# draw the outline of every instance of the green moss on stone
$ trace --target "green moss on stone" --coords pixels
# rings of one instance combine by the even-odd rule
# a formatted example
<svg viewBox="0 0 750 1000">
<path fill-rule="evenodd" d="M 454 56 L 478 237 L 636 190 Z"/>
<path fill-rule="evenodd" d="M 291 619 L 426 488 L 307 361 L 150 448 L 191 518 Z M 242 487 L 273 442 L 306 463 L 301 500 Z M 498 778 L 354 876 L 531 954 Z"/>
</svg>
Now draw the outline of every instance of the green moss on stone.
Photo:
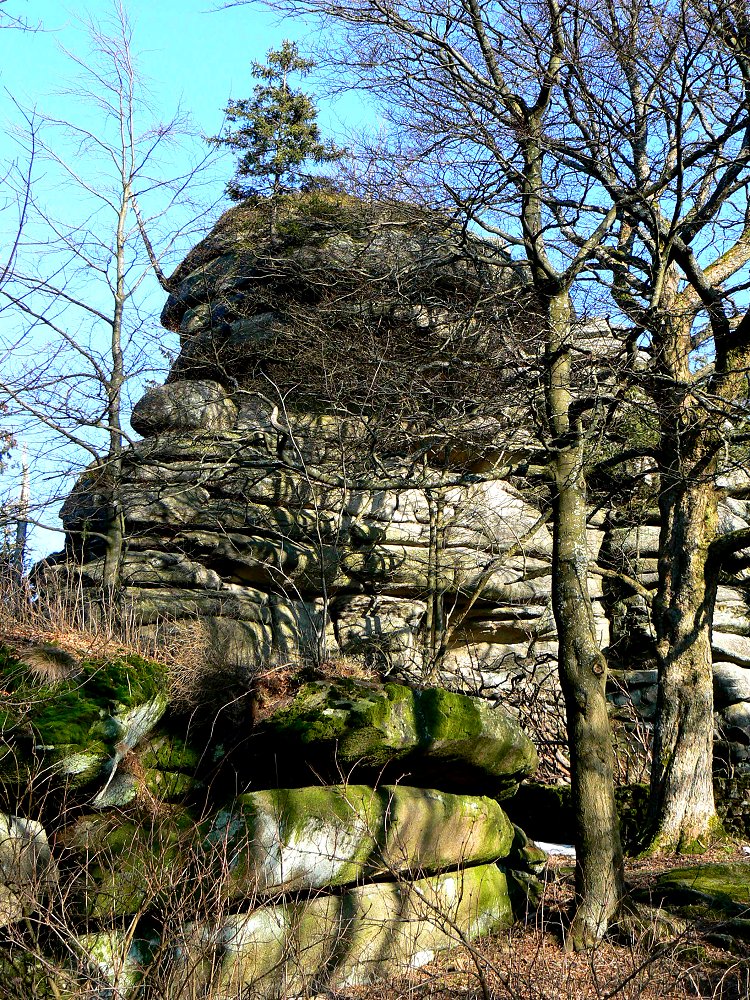
<svg viewBox="0 0 750 1000">
<path fill-rule="evenodd" d="M 312 786 L 295 789 L 276 789 L 254 794 L 265 799 L 268 807 L 280 818 L 280 829 L 283 836 L 292 840 L 301 833 L 311 817 L 319 816 L 323 818 L 337 820 L 344 824 L 350 824 L 356 817 L 362 821 L 365 829 L 376 830 L 380 812 L 378 797 L 371 787 L 362 785 L 348 785 L 338 789 L 327 786 Z M 238 796 L 237 802 L 242 806 L 250 805 L 254 795 Z"/>
<path fill-rule="evenodd" d="M 80 662 L 74 677 L 51 684 L 40 682 L 24 664 L 6 648 L 0 648 L 0 683 L 8 693 L 10 704 L 4 707 L 0 724 L 5 732 L 21 726 L 29 727 L 37 746 L 56 749 L 58 755 L 70 756 L 84 750 L 89 754 L 108 755 L 110 747 L 122 737 L 123 729 L 112 713 L 126 711 L 162 695 L 166 685 L 166 672 L 162 665 L 133 654 L 113 659 L 98 658 Z"/>
<path fill-rule="evenodd" d="M 156 903 L 180 881 L 174 873 L 183 871 L 186 846 L 191 842 L 196 825 L 187 810 L 173 809 L 163 815 L 142 820 L 111 814 L 82 817 L 59 835 L 59 843 L 81 864 L 81 878 L 77 897 L 79 905 L 87 916 L 95 919 L 108 920 L 136 913 L 147 903 Z"/>
<path fill-rule="evenodd" d="M 303 686 L 290 704 L 269 718 L 263 728 L 271 752 L 282 758 L 285 753 L 293 757 L 295 745 L 319 768 L 326 769 L 326 763 L 388 772 L 387 780 L 402 778 L 393 769 L 398 768 L 411 775 L 410 784 L 426 782 L 427 786 L 462 792 L 501 794 L 513 789 L 519 778 L 532 773 L 538 763 L 533 746 L 512 717 L 500 710 L 492 710 L 477 699 L 438 689 L 416 690 L 391 682 L 378 686 L 350 679 L 317 682 Z"/>
<path fill-rule="evenodd" d="M 663 893 L 666 898 L 675 902 L 702 902 L 730 914 L 735 914 L 746 911 L 750 906 L 750 862 L 736 862 L 734 863 L 716 863 L 671 870 L 659 876 L 656 885 L 656 893 Z"/>
<path fill-rule="evenodd" d="M 139 754 L 141 763 L 145 768 L 163 770 L 169 772 L 182 772 L 193 773 L 199 764 L 201 755 L 195 747 L 191 746 L 181 737 L 173 733 L 167 734 L 162 733 L 149 741 Z"/>
<path fill-rule="evenodd" d="M 418 692 L 417 715 L 420 726 L 420 742 L 440 740 L 459 740 L 481 736 L 484 726 L 477 704 L 469 697 L 439 689 L 430 689 Z"/>
</svg>

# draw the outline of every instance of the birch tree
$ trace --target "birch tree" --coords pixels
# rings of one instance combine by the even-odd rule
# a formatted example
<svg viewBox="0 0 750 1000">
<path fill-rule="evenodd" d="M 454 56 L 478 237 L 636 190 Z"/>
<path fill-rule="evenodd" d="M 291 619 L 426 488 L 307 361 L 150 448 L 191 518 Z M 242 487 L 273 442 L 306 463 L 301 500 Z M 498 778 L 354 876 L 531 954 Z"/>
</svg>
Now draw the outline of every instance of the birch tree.
<svg viewBox="0 0 750 1000">
<path fill-rule="evenodd" d="M 165 122 L 155 118 L 147 103 L 138 73 L 131 28 L 124 5 L 116 3 L 108 19 L 84 23 L 91 50 L 84 56 L 66 53 L 79 76 L 69 98 L 79 111 L 75 117 L 58 118 L 40 113 L 34 117 L 38 176 L 32 178 L 25 230 L 0 291 L 6 313 L 15 320 L 6 324 L 0 343 L 0 389 L 15 430 L 34 435 L 43 454 L 62 446 L 60 463 L 69 460 L 71 471 L 81 471 L 81 455 L 88 464 L 87 478 L 97 486 L 107 512 L 90 528 L 105 553 L 104 590 L 111 595 L 117 591 L 124 544 L 122 509 L 119 495 L 122 455 L 128 438 L 123 418 L 128 406 L 128 382 L 151 375 L 161 364 L 153 328 L 141 305 L 149 283 L 169 287 L 161 262 L 193 222 L 188 190 L 195 182 L 202 152 L 188 169 L 172 174 L 171 161 L 177 145 L 191 136 L 180 113 Z M 181 225 L 173 232 L 165 231 L 165 220 L 179 207 Z M 55 189 L 54 209 L 47 199 L 51 182 Z"/>
</svg>

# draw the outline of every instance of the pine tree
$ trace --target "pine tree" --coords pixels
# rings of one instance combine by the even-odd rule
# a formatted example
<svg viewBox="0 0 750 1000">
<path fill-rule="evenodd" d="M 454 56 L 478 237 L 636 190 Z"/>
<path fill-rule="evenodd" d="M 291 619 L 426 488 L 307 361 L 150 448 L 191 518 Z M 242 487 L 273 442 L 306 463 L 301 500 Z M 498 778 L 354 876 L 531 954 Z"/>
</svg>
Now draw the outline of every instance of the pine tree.
<svg viewBox="0 0 750 1000">
<path fill-rule="evenodd" d="M 313 61 L 301 58 L 296 43 L 284 39 L 280 50 L 268 50 L 266 64 L 251 63 L 253 77 L 262 81 L 255 86 L 251 98 L 230 101 L 224 111 L 231 128 L 224 135 L 211 138 L 210 142 L 242 153 L 234 176 L 225 189 L 232 200 L 237 201 L 250 197 L 271 199 L 273 216 L 280 197 L 321 179 L 303 169 L 307 163 L 321 164 L 339 160 L 345 151 L 330 142 L 322 142 L 317 122 L 317 110 L 307 94 L 290 86 L 290 74 L 307 75 L 314 65 Z"/>
</svg>

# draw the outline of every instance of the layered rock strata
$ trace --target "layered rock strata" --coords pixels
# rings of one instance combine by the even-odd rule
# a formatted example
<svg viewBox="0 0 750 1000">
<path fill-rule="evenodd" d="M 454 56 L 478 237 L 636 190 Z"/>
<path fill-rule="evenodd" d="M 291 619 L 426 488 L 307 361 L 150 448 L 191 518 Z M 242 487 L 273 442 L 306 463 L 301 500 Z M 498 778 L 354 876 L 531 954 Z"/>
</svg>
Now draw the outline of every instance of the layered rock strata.
<svg viewBox="0 0 750 1000">
<path fill-rule="evenodd" d="M 517 276 L 502 253 L 485 246 L 473 261 L 450 227 L 435 216 L 404 217 L 393 207 L 370 217 L 352 201 L 299 199 L 284 210 L 276 237 L 270 240 L 258 209 L 238 205 L 178 268 L 162 321 L 180 335 L 181 349 L 165 385 L 150 388 L 132 412 L 132 427 L 144 437 L 127 450 L 119 492 L 128 537 L 121 575 L 132 610 L 146 631 L 199 622 L 210 644 L 237 665 L 355 656 L 413 681 L 433 678 L 455 689 L 514 697 L 519 704 L 536 703 L 540 687 L 556 700 L 556 641 L 550 602 L 551 534 L 538 454 L 520 416 L 519 393 L 533 391 L 524 381 L 534 349 L 533 310 L 519 300 Z M 642 505 L 592 506 L 589 522 L 590 592 L 600 642 L 615 669 L 612 696 L 649 722 L 655 707 L 653 644 L 647 599 L 657 580 L 658 519 L 645 470 Z M 750 761 L 750 631 L 745 574 L 739 573 L 720 586 L 713 630 L 719 732 L 732 743 L 732 765 Z M 75 569 L 94 588 L 102 579 L 103 557 L 94 538 L 106 528 L 101 483 L 91 475 L 84 477 L 61 511 L 69 543 L 56 571 Z M 606 326 L 594 324 L 580 335 L 582 378 L 622 357 L 623 346 Z M 750 525 L 749 476 L 735 472 L 726 482 L 720 530 Z"/>
<path fill-rule="evenodd" d="M 247 695 L 230 723 L 197 703 L 188 711 L 169 700 L 169 674 L 161 665 L 135 656 L 70 663 L 67 676 L 53 673 L 54 652 L 0 650 L 0 679 L 4 693 L 0 787 L 4 812 L 0 812 L 0 923 L 9 933 L 0 945 L 0 977 L 20 990 L 43 975 L 57 995 L 136 998 L 143 989 L 174 997 L 189 995 L 286 997 L 293 993 L 339 989 L 420 966 L 443 950 L 507 925 L 540 895 L 537 877 L 547 858 L 511 821 L 495 799 L 468 793 L 480 775 L 489 790 L 509 791 L 536 767 L 536 751 L 510 715 L 462 694 L 351 679 L 292 685 L 292 693 L 260 724 L 254 720 Z M 299 787 L 280 787 L 282 758 L 299 757 L 303 745 L 314 748 L 319 774 L 298 769 Z M 396 774 L 399 783 L 321 783 L 323 773 L 335 774 L 344 758 L 349 769 Z M 41 952 L 25 949 L 21 925 L 28 919 L 53 931 Z"/>
</svg>

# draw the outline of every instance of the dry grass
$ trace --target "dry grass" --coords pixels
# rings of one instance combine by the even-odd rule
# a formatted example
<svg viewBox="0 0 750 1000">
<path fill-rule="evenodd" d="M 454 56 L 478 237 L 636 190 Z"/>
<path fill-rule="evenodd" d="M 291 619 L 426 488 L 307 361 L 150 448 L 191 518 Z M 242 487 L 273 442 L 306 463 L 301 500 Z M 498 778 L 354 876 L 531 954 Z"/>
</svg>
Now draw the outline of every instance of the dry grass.
<svg viewBox="0 0 750 1000">
<path fill-rule="evenodd" d="M 127 619 L 115 621 L 113 615 L 102 613 L 101 609 L 85 600 L 82 589 L 46 589 L 43 594 L 34 592 L 26 580 L 19 581 L 3 572 L 0 565 L 0 642 L 11 645 L 20 652 L 46 646 L 54 648 L 76 659 L 121 655 L 136 652 L 146 655 L 151 651 L 139 636 L 135 621 Z"/>
</svg>

